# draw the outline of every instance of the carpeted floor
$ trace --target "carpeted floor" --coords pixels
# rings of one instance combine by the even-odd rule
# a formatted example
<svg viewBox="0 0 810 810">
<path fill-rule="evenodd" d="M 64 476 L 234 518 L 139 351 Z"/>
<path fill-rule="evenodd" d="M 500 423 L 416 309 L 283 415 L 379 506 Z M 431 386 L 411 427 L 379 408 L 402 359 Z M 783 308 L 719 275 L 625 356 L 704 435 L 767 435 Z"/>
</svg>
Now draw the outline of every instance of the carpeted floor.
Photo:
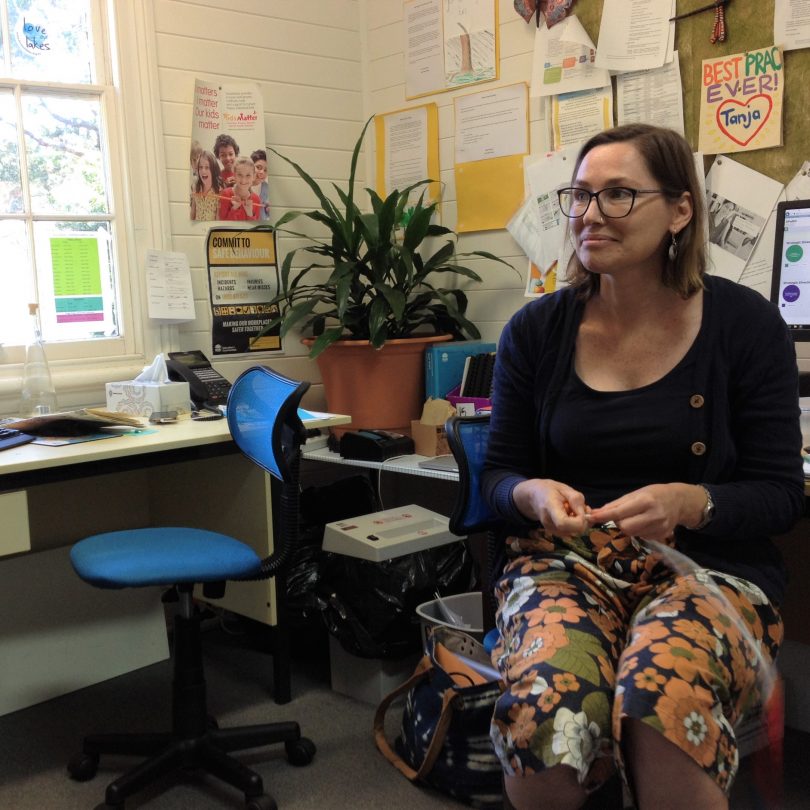
<svg viewBox="0 0 810 810">
<path fill-rule="evenodd" d="M 209 706 L 222 727 L 292 718 L 300 723 L 303 733 L 314 740 L 319 750 L 311 766 L 296 768 L 287 763 L 282 749 L 257 749 L 240 756 L 244 762 L 260 772 L 281 810 L 426 810 L 463 806 L 444 796 L 412 785 L 375 750 L 371 731 L 373 707 L 332 692 L 329 685 L 328 658 L 321 636 L 316 643 L 323 653 L 295 659 L 292 703 L 277 707 L 267 692 L 271 661 L 249 631 L 243 635 L 226 633 L 214 625 L 205 635 Z M 86 783 L 73 782 L 66 773 L 66 761 L 79 749 L 81 736 L 89 731 L 160 730 L 169 714 L 170 666 L 165 662 L 0 718 L 0 807 L 4 810 L 78 810 L 95 807 L 103 801 L 104 787 L 131 763 L 132 759 L 103 760 L 97 778 Z M 192 773 L 163 781 L 126 803 L 127 809 L 145 807 L 155 810 L 208 810 L 244 807 L 241 797 L 235 790 Z M 785 809 L 810 808 L 810 775 L 803 760 L 810 736 L 789 731 L 786 740 Z M 747 763 L 732 796 L 732 810 L 772 810 L 756 792 Z M 391 731 L 393 736 L 400 711 L 394 710 Z"/>
</svg>

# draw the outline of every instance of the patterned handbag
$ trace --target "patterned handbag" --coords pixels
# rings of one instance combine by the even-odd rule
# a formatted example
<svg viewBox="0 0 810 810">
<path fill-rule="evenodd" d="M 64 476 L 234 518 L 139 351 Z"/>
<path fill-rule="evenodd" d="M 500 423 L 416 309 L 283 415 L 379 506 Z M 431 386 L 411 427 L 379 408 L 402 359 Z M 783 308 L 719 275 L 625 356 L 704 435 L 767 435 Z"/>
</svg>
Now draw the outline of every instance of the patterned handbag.
<svg viewBox="0 0 810 810">
<path fill-rule="evenodd" d="M 475 807 L 502 807 L 502 768 L 494 752 L 490 738 L 490 723 L 495 703 L 503 688 L 502 682 L 481 675 L 475 663 L 491 667 L 488 656 L 479 642 L 463 632 L 436 625 L 428 634 L 428 652 L 420 661 L 411 677 L 382 700 L 374 715 L 374 735 L 378 751 L 412 782 L 425 784 Z M 402 694 L 407 694 L 400 732 L 392 748 L 385 735 L 385 714 L 392 701 Z"/>
</svg>

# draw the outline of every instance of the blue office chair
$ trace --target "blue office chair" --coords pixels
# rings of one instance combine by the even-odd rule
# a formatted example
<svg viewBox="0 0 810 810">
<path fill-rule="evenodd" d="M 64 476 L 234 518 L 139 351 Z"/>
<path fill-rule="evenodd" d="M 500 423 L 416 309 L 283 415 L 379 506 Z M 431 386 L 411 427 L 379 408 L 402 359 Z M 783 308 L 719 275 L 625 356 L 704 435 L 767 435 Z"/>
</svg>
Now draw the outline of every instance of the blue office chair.
<svg viewBox="0 0 810 810">
<path fill-rule="evenodd" d="M 296 410 L 310 383 L 292 381 L 262 366 L 246 370 L 235 382 L 228 397 L 227 419 L 233 439 L 248 458 L 281 481 L 280 516 L 275 522 L 274 552 L 262 560 L 250 546 L 232 537 L 206 530 L 186 528 L 146 528 L 112 532 L 85 538 L 71 549 L 71 561 L 78 575 L 93 586 L 104 588 L 167 586 L 177 590 L 180 606 L 174 622 L 173 647 L 174 670 L 172 728 L 170 732 L 90 735 L 84 739 L 82 752 L 72 758 L 67 767 L 72 778 L 85 781 L 96 775 L 100 754 L 130 754 L 150 757 L 106 787 L 106 806 L 121 809 L 126 798 L 173 769 L 199 767 L 242 791 L 248 810 L 277 810 L 276 801 L 264 792 L 262 778 L 233 757 L 230 752 L 284 741 L 288 761 L 294 765 L 309 765 L 316 751 L 312 741 L 301 736 L 297 722 L 281 722 L 220 730 L 207 711 L 200 636 L 200 614 L 193 601 L 193 587 L 199 582 L 207 599 L 223 596 L 226 580 L 253 580 L 271 578 L 283 569 L 297 541 L 300 448 L 306 433 Z"/>
<path fill-rule="evenodd" d="M 496 530 L 501 521 L 481 495 L 481 473 L 486 455 L 490 418 L 488 413 L 471 416 L 452 415 L 446 422 L 445 429 L 450 449 L 457 463 L 459 472 L 459 487 L 449 522 L 450 532 L 463 537 L 486 532 L 486 555 L 482 581 L 484 596 L 484 627 L 489 630 L 484 639 L 485 646 L 490 652 L 497 639 L 497 632 L 494 628 L 496 602 L 492 586 L 494 579 L 503 567 L 504 559 L 502 548 L 497 541 Z"/>
</svg>

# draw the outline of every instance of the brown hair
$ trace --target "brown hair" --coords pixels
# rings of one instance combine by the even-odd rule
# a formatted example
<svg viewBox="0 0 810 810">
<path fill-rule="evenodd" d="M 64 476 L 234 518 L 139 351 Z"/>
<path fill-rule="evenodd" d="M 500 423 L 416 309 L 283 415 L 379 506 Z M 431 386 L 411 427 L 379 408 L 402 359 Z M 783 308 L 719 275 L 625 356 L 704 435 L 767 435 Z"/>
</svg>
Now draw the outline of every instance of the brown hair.
<svg viewBox="0 0 810 810">
<path fill-rule="evenodd" d="M 199 177 L 198 167 L 200 160 L 205 159 L 208 163 L 211 175 L 212 191 L 217 194 L 223 187 L 219 165 L 217 158 L 209 151 L 203 150 L 198 157 L 194 167 L 197 174 L 197 178 L 195 186 L 195 191 L 201 193 L 203 189 L 202 181 Z"/>
<path fill-rule="evenodd" d="M 662 283 L 686 299 L 703 287 L 703 276 L 706 270 L 705 226 L 706 212 L 704 196 L 699 182 L 692 150 L 687 141 L 675 130 L 644 124 L 630 124 L 606 130 L 590 138 L 583 146 L 578 155 L 572 176 L 574 182 L 583 159 L 593 148 L 603 145 L 630 141 L 638 151 L 650 172 L 671 199 L 677 199 L 685 192 L 690 193 L 693 212 L 691 220 L 677 235 L 678 251 L 674 262 L 666 256 L 662 276 Z M 588 299 L 599 290 L 600 276 L 586 269 L 574 252 L 567 267 L 567 279 L 578 291 L 581 297 Z"/>
</svg>

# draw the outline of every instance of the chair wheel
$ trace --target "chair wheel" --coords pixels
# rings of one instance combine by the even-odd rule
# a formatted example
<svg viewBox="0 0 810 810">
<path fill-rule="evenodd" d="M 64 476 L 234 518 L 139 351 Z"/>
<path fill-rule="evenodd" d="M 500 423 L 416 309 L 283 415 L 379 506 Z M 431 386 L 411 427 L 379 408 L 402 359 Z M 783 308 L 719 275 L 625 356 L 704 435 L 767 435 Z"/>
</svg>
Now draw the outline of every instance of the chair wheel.
<svg viewBox="0 0 810 810">
<path fill-rule="evenodd" d="M 274 799 L 266 794 L 261 795 L 256 797 L 252 797 L 246 800 L 246 810 L 278 810 L 278 806 Z"/>
<path fill-rule="evenodd" d="M 67 767 L 69 773 L 72 778 L 77 781 L 86 781 L 92 779 L 96 775 L 99 763 L 99 755 L 82 752 L 73 756 L 69 761 Z"/>
<path fill-rule="evenodd" d="M 304 766 L 310 764 L 316 752 L 316 746 L 310 739 L 303 737 L 296 740 L 286 742 L 285 747 L 287 759 L 293 766 Z"/>
</svg>

